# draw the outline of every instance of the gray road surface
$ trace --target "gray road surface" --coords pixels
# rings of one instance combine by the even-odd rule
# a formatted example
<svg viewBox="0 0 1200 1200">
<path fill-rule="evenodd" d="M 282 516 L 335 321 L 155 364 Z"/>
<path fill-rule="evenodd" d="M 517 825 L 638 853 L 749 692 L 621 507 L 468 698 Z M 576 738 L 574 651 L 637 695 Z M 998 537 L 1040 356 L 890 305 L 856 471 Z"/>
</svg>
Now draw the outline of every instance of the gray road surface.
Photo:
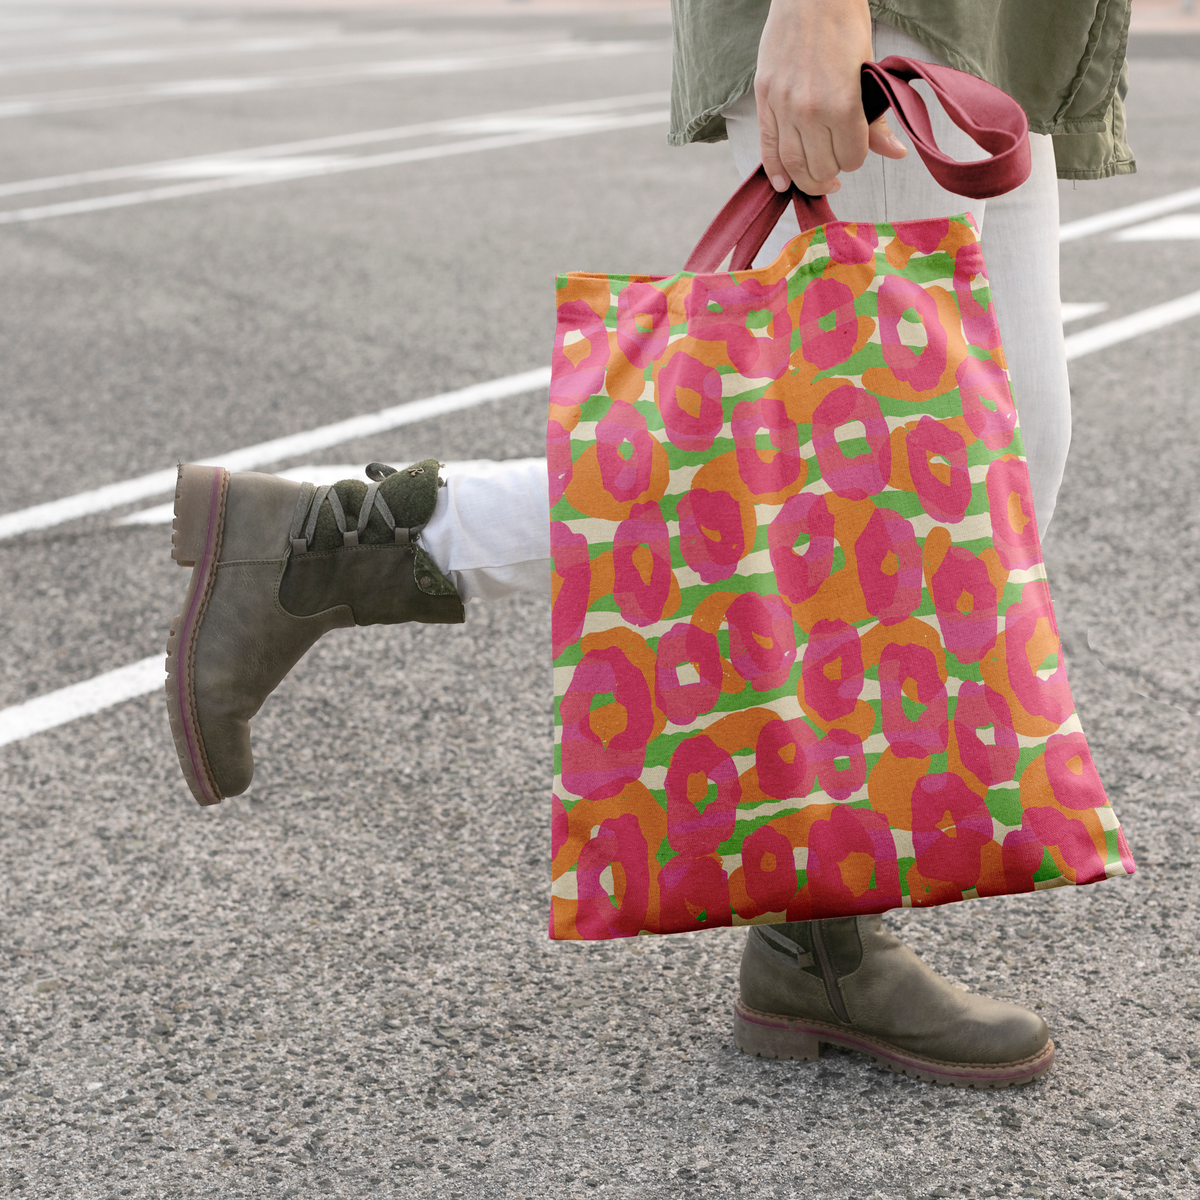
<svg viewBox="0 0 1200 1200">
<path fill-rule="evenodd" d="M 1074 361 L 1076 439 L 1046 555 L 1082 719 L 1142 869 L 1134 879 L 887 918 L 937 968 L 967 986 L 1035 1006 L 1050 1023 L 1061 1053 L 1051 1076 L 1029 1088 L 991 1094 L 936 1090 L 829 1049 L 815 1065 L 764 1063 L 735 1053 L 729 1027 L 742 934 L 734 930 L 607 944 L 553 944 L 546 938 L 551 714 L 543 600 L 509 601 L 471 612 L 467 626 L 354 630 L 326 638 L 285 682 L 257 723 L 258 773 L 251 794 L 201 812 L 179 779 L 161 698 L 148 695 L 0 749 L 0 1193 L 24 1197 L 683 1197 L 1200 1196 L 1196 769 L 1200 674 L 1200 413 L 1195 318 Z M 667 151 L 659 124 L 12 224 L 0 229 L 0 513 L 548 362 L 555 272 L 570 269 L 674 270 L 735 181 L 723 146 Z M 0 102 L 24 96 L 28 115 L 0 115 L 0 182 L 28 180 L 525 108 L 658 92 L 668 85 L 667 27 L 656 13 L 460 16 L 414 12 L 70 11 L 0 6 Z M 0 710 L 158 652 L 186 579 L 168 560 L 169 527 L 116 525 L 129 507 L 0 542 Z M 1065 221 L 1200 185 L 1200 61 L 1194 39 L 1135 39 L 1130 121 L 1140 174 L 1062 190 Z M 1117 241 L 1110 232 L 1064 246 L 1064 300 L 1109 306 L 1067 328 L 1084 329 L 1195 291 L 1200 240 Z M 533 393 L 328 450 L 301 463 L 540 454 L 545 394 Z M 620 40 L 658 43 L 632 52 L 372 80 L 352 64 Z M 164 175 L 0 196 L 0 210 L 81 201 L 164 184 Z M 171 82 L 328 73 L 349 71 L 342 81 L 165 96 Z M 106 66 L 83 54 L 139 48 L 142 62 Z M 404 145 L 433 146 L 465 135 L 426 133 Z"/>
</svg>

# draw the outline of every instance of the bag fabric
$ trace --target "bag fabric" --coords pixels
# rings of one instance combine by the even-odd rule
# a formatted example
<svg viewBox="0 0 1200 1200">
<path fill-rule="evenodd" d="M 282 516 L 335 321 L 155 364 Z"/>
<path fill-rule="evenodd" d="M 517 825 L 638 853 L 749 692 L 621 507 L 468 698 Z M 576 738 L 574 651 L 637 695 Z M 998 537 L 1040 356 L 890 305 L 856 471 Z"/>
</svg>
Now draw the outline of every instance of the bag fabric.
<svg viewBox="0 0 1200 1200">
<path fill-rule="evenodd" d="M 548 439 L 551 489 L 556 763 L 550 934 L 557 939 L 595 939 L 866 913 L 1094 881 L 1135 869 L 1076 715 L 1046 580 L 1017 420 L 979 243 L 970 215 L 884 225 L 838 223 L 823 200 L 792 194 L 803 230 L 768 268 L 746 269 L 790 198 L 773 191 L 760 168 L 710 226 L 683 272 L 669 277 L 575 273 L 560 276 Z M 864 68 L 864 106 L 871 119 L 890 104 L 942 185 L 969 196 L 999 195 L 1028 176 L 1027 126 L 1018 107 L 994 87 L 950 69 L 893 57 Z M 923 103 L 907 81 L 919 75 L 991 158 L 959 165 L 936 150 Z"/>
</svg>

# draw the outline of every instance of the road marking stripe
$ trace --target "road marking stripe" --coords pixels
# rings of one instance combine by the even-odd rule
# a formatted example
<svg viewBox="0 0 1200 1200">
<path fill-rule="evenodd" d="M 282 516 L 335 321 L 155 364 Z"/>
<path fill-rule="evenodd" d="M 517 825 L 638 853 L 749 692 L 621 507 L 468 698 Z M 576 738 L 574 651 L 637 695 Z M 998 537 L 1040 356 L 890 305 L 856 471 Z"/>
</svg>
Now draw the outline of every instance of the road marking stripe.
<svg viewBox="0 0 1200 1200">
<path fill-rule="evenodd" d="M 318 69 L 307 68 L 270 75 L 165 81 L 130 87 L 95 88 L 0 98 L 0 119 L 151 103 L 180 99 L 264 93 L 296 88 L 322 87 L 362 81 L 414 78 L 583 60 L 590 61 L 660 50 L 670 44 L 660 40 L 604 42 L 571 41 L 376 62 L 341 64 Z"/>
<path fill-rule="evenodd" d="M 492 401 L 525 394 L 549 385 L 551 371 L 546 366 L 381 410 L 250 446 L 198 462 L 237 471 L 250 470 L 280 461 Z M 0 516 L 0 540 L 47 527 L 174 491 L 177 469 L 170 468 Z"/>
<path fill-rule="evenodd" d="M 1064 324 L 1087 318 L 1105 310 L 1110 306 L 1105 302 L 1063 302 L 1061 306 L 1062 310 L 1062 320 Z"/>
<path fill-rule="evenodd" d="M 265 159 L 296 155 L 308 155 L 430 135 L 481 131 L 477 123 L 485 121 L 523 121 L 600 113 L 613 114 L 616 110 L 665 104 L 669 99 L 669 92 L 651 92 L 545 106 L 487 113 L 339 135 L 334 135 L 229 151 L 51 176 L 0 184 L 0 196 L 35 193 L 86 185 L 90 183 L 140 179 L 159 173 L 214 161 L 230 162 L 242 159 Z"/>
<path fill-rule="evenodd" d="M 1161 240 L 1200 240 L 1200 213 L 1174 213 L 1123 229 L 1114 235 L 1114 240 L 1123 242 Z"/>
<path fill-rule="evenodd" d="M 163 688 L 166 676 L 165 653 L 159 653 L 129 665 L 35 698 L 20 704 L 0 710 L 0 747 L 103 710 L 123 702 Z"/>
<path fill-rule="evenodd" d="M 1200 204 L 1200 188 L 1192 188 L 1164 196 L 1073 221 L 1060 226 L 1060 242 L 1068 242 L 1172 212 L 1196 204 Z"/>
<path fill-rule="evenodd" d="M 313 157 L 273 170 L 171 185 L 0 212 L 0 225 L 32 222 L 37 220 L 111 210 L 154 202 L 257 186 L 295 179 L 320 177 L 524 145 L 592 133 L 611 131 L 664 123 L 670 116 L 665 110 L 624 116 L 573 117 L 572 123 L 518 133 L 471 139 L 373 155 L 346 157 L 334 161 Z"/>
<path fill-rule="evenodd" d="M 1071 360 L 1162 328 L 1200 314 L 1200 291 L 1199 291 L 1067 336 L 1065 340 L 1067 360 Z"/>
<path fill-rule="evenodd" d="M 394 29 L 370 33 L 342 33 L 332 30 L 324 34 L 281 36 L 251 36 L 232 41 L 138 47 L 134 46 L 25 57 L 0 62 L 0 76 L 68 68 L 97 68 L 144 65 L 207 57 L 285 53 L 311 49 L 339 49 L 392 44 L 415 40 L 420 36 L 412 29 Z M 0 49 L 5 43 L 0 38 Z"/>
</svg>

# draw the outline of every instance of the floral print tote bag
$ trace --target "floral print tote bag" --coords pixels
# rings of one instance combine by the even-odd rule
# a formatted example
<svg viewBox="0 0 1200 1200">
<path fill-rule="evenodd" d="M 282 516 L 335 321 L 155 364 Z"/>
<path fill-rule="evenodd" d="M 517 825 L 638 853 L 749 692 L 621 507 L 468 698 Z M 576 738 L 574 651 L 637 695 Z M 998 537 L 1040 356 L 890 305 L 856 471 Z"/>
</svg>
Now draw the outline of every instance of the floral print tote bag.
<svg viewBox="0 0 1200 1200">
<path fill-rule="evenodd" d="M 683 272 L 672 276 L 560 275 L 548 438 L 551 483 L 555 737 L 551 937 L 595 939 L 866 913 L 1101 880 L 1135 870 L 1075 712 L 1038 541 L 1020 432 L 976 230 L 970 215 L 884 225 L 838 223 L 824 200 L 792 194 L 803 230 L 767 268 L 749 266 L 790 198 L 771 189 L 760 167 L 712 223 Z M 893 57 L 864 67 L 864 102 L 869 120 L 891 105 L 939 183 L 961 195 L 990 196 L 1012 189 L 1029 175 L 1027 124 L 1018 105 L 989 84 L 950 69 Z M 919 75 L 991 158 L 961 165 L 938 152 L 923 103 L 907 81 Z"/>
</svg>

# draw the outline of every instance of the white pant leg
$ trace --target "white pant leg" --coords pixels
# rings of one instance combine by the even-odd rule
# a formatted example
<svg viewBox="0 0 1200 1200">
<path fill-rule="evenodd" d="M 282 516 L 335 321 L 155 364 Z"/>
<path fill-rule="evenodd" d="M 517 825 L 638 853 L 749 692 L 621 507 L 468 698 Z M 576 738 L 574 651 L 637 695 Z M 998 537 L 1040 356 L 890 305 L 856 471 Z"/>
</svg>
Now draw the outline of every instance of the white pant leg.
<svg viewBox="0 0 1200 1200">
<path fill-rule="evenodd" d="M 1058 245 L 1058 194 L 1052 140 L 1048 135 L 1030 134 L 1033 165 L 1030 179 L 1014 192 L 984 202 L 946 192 L 934 180 L 898 125 L 893 132 L 910 149 L 907 158 L 896 162 L 871 153 L 861 170 L 841 176 L 842 188 L 829 199 L 840 220 L 887 222 L 972 213 L 980 232 L 1025 445 L 1039 532 L 1044 537 L 1050 521 L 1070 442 L 1070 396 L 1061 321 Z M 743 179 L 761 162 L 755 98 L 752 91 L 724 111 L 736 169 Z M 935 137 L 942 151 L 963 162 L 983 157 L 980 148 L 950 121 L 926 85 L 914 83 L 927 104 Z M 875 59 L 894 54 L 947 65 L 939 56 L 896 28 L 873 21 Z M 790 207 L 754 262 L 757 267 L 772 262 L 800 228 Z"/>
<path fill-rule="evenodd" d="M 441 570 L 451 577 L 463 600 L 494 600 L 522 592 L 549 592 L 551 567 L 548 472 L 544 457 L 496 462 L 472 463 L 466 471 L 449 469 L 443 474 L 447 485 L 439 491 L 434 514 L 422 532 L 420 540 Z"/>
<path fill-rule="evenodd" d="M 988 220 L 981 239 L 1023 437 L 1039 534 L 1044 539 L 1052 518 L 1071 440 L 1071 402 L 1061 311 L 1059 239 L 1059 191 L 1051 136 L 1030 134 L 1033 167 L 1029 179 L 1015 191 L 987 201 Z"/>
</svg>

